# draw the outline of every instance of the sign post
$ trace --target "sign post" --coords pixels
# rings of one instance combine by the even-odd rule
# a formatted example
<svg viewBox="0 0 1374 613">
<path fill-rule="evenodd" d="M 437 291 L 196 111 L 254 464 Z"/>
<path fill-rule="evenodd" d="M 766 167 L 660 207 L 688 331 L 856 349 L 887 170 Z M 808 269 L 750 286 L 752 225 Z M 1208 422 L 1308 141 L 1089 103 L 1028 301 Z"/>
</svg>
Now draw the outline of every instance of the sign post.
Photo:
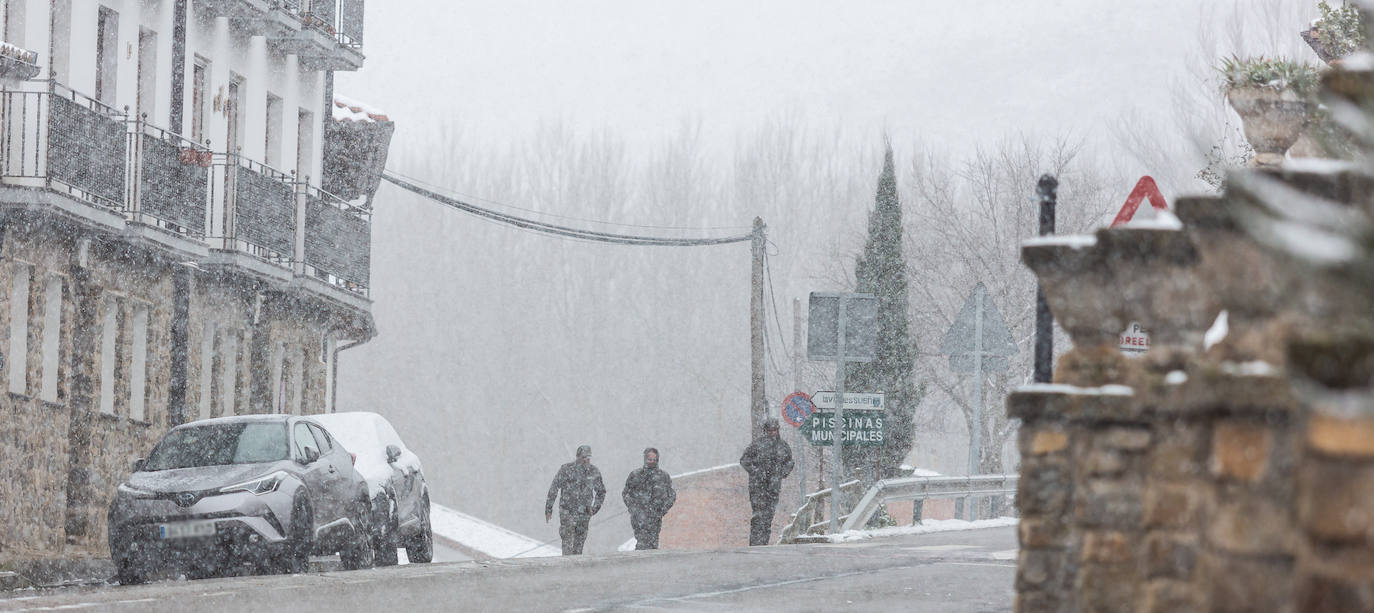
<svg viewBox="0 0 1374 613">
<path fill-rule="evenodd" d="M 845 408 L 844 391 L 845 365 L 847 361 L 868 362 L 876 359 L 878 300 L 873 294 L 853 293 L 828 293 L 812 292 L 809 297 L 808 324 L 808 357 L 815 361 L 832 360 L 836 362 L 835 389 L 836 416 L 832 431 L 833 440 L 840 441 Z M 830 533 L 835 534 L 839 528 L 839 498 L 841 446 L 837 445 L 831 469 L 831 504 Z"/>
<path fill-rule="evenodd" d="M 969 476 L 981 473 L 981 441 L 983 421 L 983 397 L 982 386 L 985 373 L 1006 371 L 1009 367 L 1008 358 L 1018 352 L 1015 342 L 996 306 L 988 296 L 984 285 L 979 281 L 942 341 L 941 351 L 950 357 L 951 371 L 972 373 L 973 379 L 973 414 L 970 422 Z M 970 519 L 976 519 L 977 507 L 966 510 Z M 975 507 L 971 498 L 968 506 Z"/>
</svg>

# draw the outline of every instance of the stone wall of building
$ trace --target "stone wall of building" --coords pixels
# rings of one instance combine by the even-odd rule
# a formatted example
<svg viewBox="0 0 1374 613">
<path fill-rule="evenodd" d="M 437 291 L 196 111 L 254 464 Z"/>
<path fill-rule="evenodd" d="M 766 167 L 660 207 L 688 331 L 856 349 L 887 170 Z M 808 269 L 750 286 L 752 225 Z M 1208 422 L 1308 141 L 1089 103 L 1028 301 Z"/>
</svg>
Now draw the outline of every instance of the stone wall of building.
<svg viewBox="0 0 1374 613">
<path fill-rule="evenodd" d="M 0 563 L 13 559 L 79 554 L 107 556 L 105 512 L 118 484 L 127 478 L 134 460 L 145 456 L 171 425 L 201 418 L 282 410 L 309 414 L 324 411 L 327 376 L 324 337 L 338 326 L 339 315 L 318 302 L 231 271 L 191 268 L 158 248 L 87 232 L 40 216 L 18 215 L 8 217 L 0 238 L 0 387 L 9 390 L 9 369 L 22 366 L 27 372 L 27 391 L 0 395 L 0 513 Z M 56 401 L 42 401 L 44 320 L 47 279 L 62 280 L 62 301 Z M 10 335 L 10 299 L 14 276 L 21 267 L 29 271 L 27 355 L 13 359 Z M 188 277 L 186 360 L 174 363 L 172 336 L 177 274 Z M 142 416 L 135 415 L 134 381 L 136 313 L 147 313 Z M 173 372 L 185 369 L 185 406 L 172 406 Z M 113 303 L 113 365 L 105 364 L 107 307 Z M 283 391 L 293 401 L 278 407 L 270 390 Z M 286 366 L 274 373 L 273 358 Z M 112 386 L 102 380 L 111 374 Z"/>
</svg>

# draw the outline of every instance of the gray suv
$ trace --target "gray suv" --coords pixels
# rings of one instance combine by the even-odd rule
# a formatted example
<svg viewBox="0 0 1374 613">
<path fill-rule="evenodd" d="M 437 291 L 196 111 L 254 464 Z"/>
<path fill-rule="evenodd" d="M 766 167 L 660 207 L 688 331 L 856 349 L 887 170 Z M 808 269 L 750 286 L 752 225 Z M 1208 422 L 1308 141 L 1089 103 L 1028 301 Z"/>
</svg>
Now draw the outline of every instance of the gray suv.
<svg viewBox="0 0 1374 613">
<path fill-rule="evenodd" d="M 191 576 L 210 576 L 249 564 L 264 572 L 304 572 L 310 555 L 338 552 L 345 569 L 370 567 L 373 563 L 367 485 L 354 469 L 354 456 L 310 418 L 281 415 L 256 415 L 209 419 L 181 425 L 167 432 L 145 460 L 136 461 L 129 480 L 119 486 L 107 514 L 110 551 L 120 584 L 132 584 L 169 569 L 185 569 Z"/>
</svg>

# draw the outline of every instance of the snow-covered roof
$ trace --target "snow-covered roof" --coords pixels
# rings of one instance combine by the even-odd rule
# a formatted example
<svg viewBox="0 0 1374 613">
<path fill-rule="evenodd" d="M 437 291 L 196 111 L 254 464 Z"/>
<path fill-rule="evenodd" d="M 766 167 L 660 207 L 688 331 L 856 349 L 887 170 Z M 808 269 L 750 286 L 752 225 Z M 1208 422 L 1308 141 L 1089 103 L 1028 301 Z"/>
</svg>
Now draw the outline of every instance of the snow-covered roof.
<svg viewBox="0 0 1374 613">
<path fill-rule="evenodd" d="M 390 121 L 385 112 L 364 103 L 335 94 L 332 112 L 332 118 L 336 121 L 355 121 L 369 123 Z"/>
</svg>

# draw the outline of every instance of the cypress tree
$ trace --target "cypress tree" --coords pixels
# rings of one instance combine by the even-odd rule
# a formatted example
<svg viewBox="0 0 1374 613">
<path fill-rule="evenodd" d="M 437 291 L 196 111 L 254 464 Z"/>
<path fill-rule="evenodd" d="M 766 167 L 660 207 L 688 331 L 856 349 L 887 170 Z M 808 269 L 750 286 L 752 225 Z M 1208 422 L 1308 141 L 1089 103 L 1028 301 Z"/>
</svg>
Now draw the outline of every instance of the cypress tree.
<svg viewBox="0 0 1374 613">
<path fill-rule="evenodd" d="M 874 206 L 869 215 L 868 235 L 863 254 L 856 263 L 856 292 L 875 294 L 878 300 L 877 354 L 875 361 L 850 365 L 846 378 L 846 390 L 856 392 L 885 392 L 885 447 L 845 446 L 842 454 L 848 476 L 859 468 L 866 479 L 892 476 L 912 449 L 914 432 L 914 412 L 922 394 L 913 380 L 915 347 L 909 333 L 908 296 L 903 247 L 902 209 L 897 192 L 892 150 L 888 142 L 882 171 L 879 176 Z M 882 475 L 874 473 L 880 462 Z"/>
</svg>

